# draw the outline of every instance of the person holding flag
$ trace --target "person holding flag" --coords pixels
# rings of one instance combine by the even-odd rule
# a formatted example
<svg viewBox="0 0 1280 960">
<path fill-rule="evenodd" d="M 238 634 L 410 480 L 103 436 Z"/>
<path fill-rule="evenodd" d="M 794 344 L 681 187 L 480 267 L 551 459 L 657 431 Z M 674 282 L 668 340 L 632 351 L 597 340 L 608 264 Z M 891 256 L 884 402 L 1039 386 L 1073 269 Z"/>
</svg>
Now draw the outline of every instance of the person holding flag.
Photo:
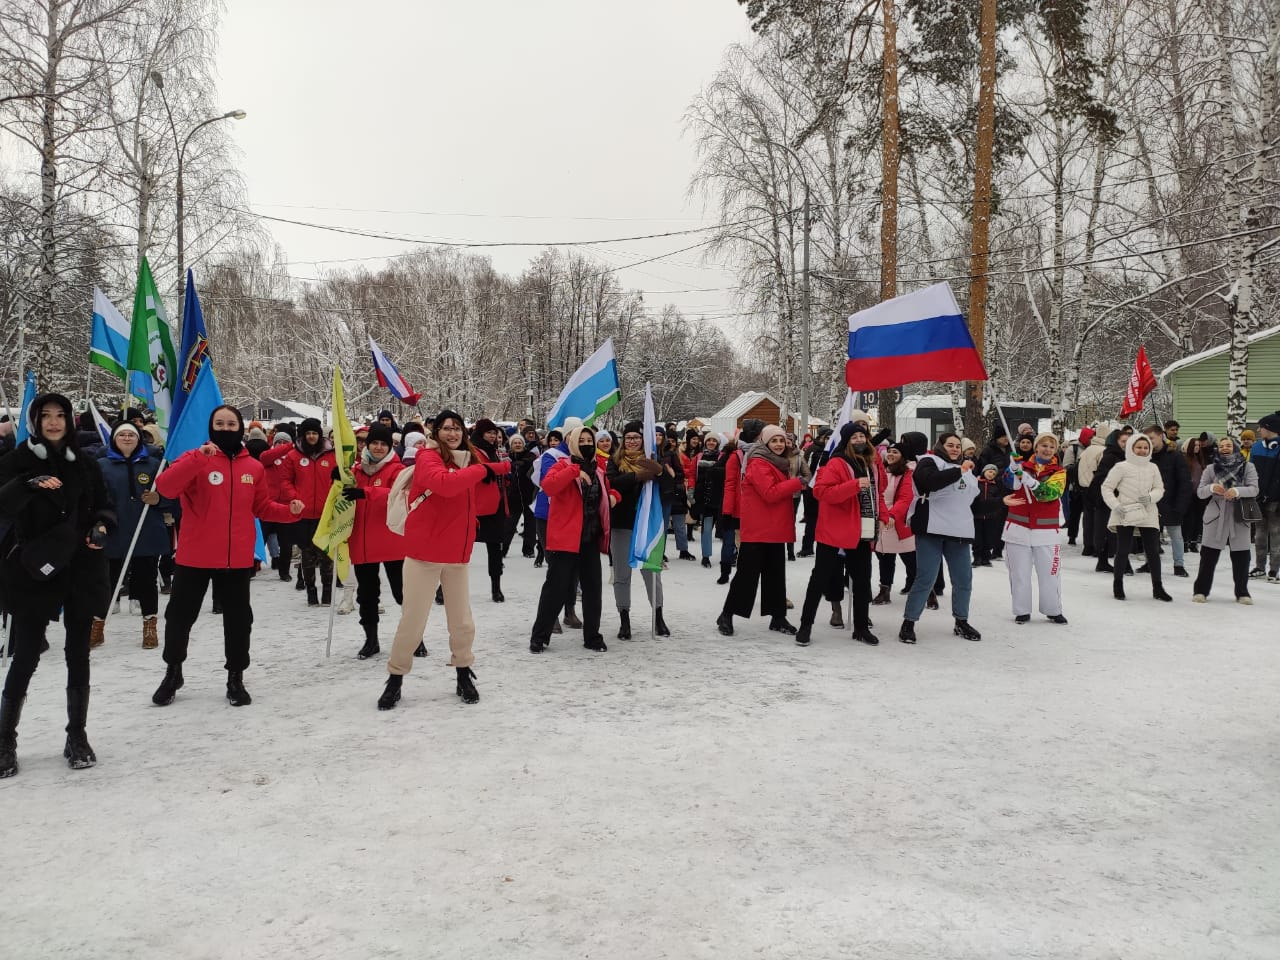
<svg viewBox="0 0 1280 960">
<path fill-rule="evenodd" d="M 85 734 L 89 696 L 90 666 L 89 641 L 93 614 L 109 591 L 106 560 L 102 551 L 115 524 L 115 513 L 97 461 L 77 451 L 71 402 L 59 393 L 35 396 L 27 407 L 23 442 L 0 460 L 0 518 L 7 528 L 0 543 L 0 603 L 10 614 L 9 642 L 14 652 L 0 697 L 0 779 L 18 773 L 16 750 L 17 728 L 28 688 L 42 653 L 48 624 L 60 616 L 65 627 L 67 737 L 63 754 L 72 770 L 94 766 L 97 758 Z"/>
<path fill-rule="evenodd" d="M 212 582 L 222 608 L 227 695 L 232 706 L 244 706 L 253 702 L 242 681 L 248 665 L 253 614 L 250 599 L 250 581 L 255 571 L 256 518 L 286 524 L 303 511 L 304 503 L 295 498 L 289 506 L 274 502 L 264 480 L 262 464 L 244 448 L 244 421 L 236 408 L 220 403 L 209 413 L 207 441 L 192 449 L 188 445 L 198 419 L 209 406 L 209 398 L 221 400 L 209 366 L 202 367 L 175 432 L 181 436 L 170 443 L 171 453 L 186 449 L 154 482 L 160 496 L 180 500 L 183 519 L 178 538 L 174 579 L 166 614 L 163 656 L 167 672 L 151 699 L 158 706 L 170 705 L 184 682 L 182 667 L 187 655 L 189 636 L 209 586 Z"/>
<path fill-rule="evenodd" d="M 1064 625 L 1068 622 L 1063 613 L 1061 570 L 1061 539 L 1059 533 L 1061 499 L 1067 485 L 1067 474 L 1058 457 L 1060 447 L 1056 436 L 1050 433 L 1042 433 L 1034 438 L 1034 455 L 1024 462 L 1012 460 L 1003 481 L 1013 492 L 1002 499 L 1008 509 L 1003 535 L 1015 623 L 1026 624 L 1031 620 L 1033 568 L 1039 583 L 1039 611 L 1053 623 Z"/>
<path fill-rule="evenodd" d="M 621 640 L 632 639 L 630 622 L 633 530 L 640 524 L 641 536 L 645 533 L 641 514 L 643 492 L 647 491 L 646 506 L 652 506 L 659 496 L 656 483 L 664 467 L 652 455 L 652 440 L 645 450 L 645 425 L 640 421 L 630 421 L 623 428 L 622 444 L 608 463 L 607 480 L 620 498 L 611 511 L 609 546 L 613 573 L 613 591 L 620 622 L 617 638 Z M 641 573 L 650 604 L 654 612 L 654 632 L 659 636 L 671 635 L 662 615 L 663 601 L 661 574 L 662 551 L 658 550 L 653 569 L 644 563 L 649 559 L 647 554 L 641 558 Z M 658 502 L 655 516 L 650 517 L 661 540 L 665 540 L 661 506 Z"/>
<path fill-rule="evenodd" d="M 303 502 L 303 510 L 291 533 L 301 552 L 301 576 L 306 590 L 308 606 L 331 605 L 333 585 L 333 559 L 315 543 L 314 539 L 332 489 L 339 458 L 324 436 L 320 419 L 307 417 L 300 424 L 298 438 L 286 462 L 281 480 L 285 498 L 290 501 L 297 500 Z M 320 571 L 321 590 L 317 593 L 316 578 L 317 566 Z"/>
<path fill-rule="evenodd" d="M 356 601 L 360 622 L 365 634 L 365 643 L 357 655 L 362 661 L 380 653 L 378 633 L 381 586 L 380 571 L 385 570 L 391 593 L 397 605 L 403 604 L 402 582 L 405 553 L 404 537 L 388 528 L 387 519 L 389 497 L 394 480 L 405 468 L 393 448 L 392 430 L 376 422 L 368 430 L 353 484 L 343 487 L 343 497 L 356 504 L 354 525 L 348 543 L 357 585 Z"/>
</svg>

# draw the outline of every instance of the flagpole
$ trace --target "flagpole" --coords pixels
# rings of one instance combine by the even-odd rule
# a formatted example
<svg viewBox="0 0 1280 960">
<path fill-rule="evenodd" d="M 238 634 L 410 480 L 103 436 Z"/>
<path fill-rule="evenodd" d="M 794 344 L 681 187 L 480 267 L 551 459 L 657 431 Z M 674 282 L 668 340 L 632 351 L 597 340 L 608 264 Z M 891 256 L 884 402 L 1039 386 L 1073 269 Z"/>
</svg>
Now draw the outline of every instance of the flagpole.
<svg viewBox="0 0 1280 960">
<path fill-rule="evenodd" d="M 86 408 L 91 395 L 90 393 L 91 379 L 94 365 L 91 360 L 88 364 L 88 369 L 86 379 L 86 388 L 85 392 Z"/>
<path fill-rule="evenodd" d="M 119 577 L 110 596 L 106 610 L 102 619 L 104 626 L 111 613 L 112 607 L 118 597 L 128 573 L 133 553 L 140 536 L 141 530 L 151 505 L 144 502 L 143 507 L 124 558 Z M 162 460 L 154 477 L 158 478 L 168 464 L 167 460 Z M 154 478 L 151 489 L 155 489 Z"/>
<path fill-rule="evenodd" d="M 331 657 L 331 651 L 335 619 L 335 611 L 336 605 L 331 587 L 328 624 L 328 631 L 325 654 L 327 658 Z M 336 580 L 336 564 L 335 562 L 334 575 Z"/>
</svg>

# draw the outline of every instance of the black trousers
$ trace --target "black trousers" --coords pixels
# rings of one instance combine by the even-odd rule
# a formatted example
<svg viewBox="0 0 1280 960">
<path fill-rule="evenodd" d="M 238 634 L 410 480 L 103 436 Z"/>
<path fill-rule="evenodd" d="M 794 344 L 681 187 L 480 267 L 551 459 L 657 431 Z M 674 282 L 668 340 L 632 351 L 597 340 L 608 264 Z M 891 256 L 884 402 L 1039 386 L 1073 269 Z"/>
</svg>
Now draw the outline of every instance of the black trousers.
<svg viewBox="0 0 1280 960">
<path fill-rule="evenodd" d="M 1076 540 L 1079 534 L 1084 504 L 1084 494 L 1077 487 L 1070 490 L 1067 520 L 1068 540 Z"/>
<path fill-rule="evenodd" d="M 811 489 L 807 487 L 801 492 L 804 505 L 803 520 L 803 532 L 801 548 L 801 552 L 807 554 L 814 550 L 816 531 L 816 526 L 819 504 Z"/>
<path fill-rule="evenodd" d="M 1222 551 L 1220 549 L 1201 546 L 1199 569 L 1194 585 L 1194 593 L 1208 597 L 1212 588 L 1215 569 Z M 1250 551 L 1246 549 L 1230 552 L 1234 590 L 1236 598 L 1249 596 Z"/>
<path fill-rule="evenodd" d="M 4 685 L 4 696 L 20 701 L 26 695 L 30 681 L 38 665 L 49 621 L 42 617 L 15 613 L 10 615 L 10 632 L 9 637 L 11 661 Z M 67 688 L 87 688 L 90 682 L 89 641 L 92 616 L 89 610 L 74 611 L 64 607 L 62 618 L 66 634 L 64 652 L 67 669 Z"/>
<path fill-rule="evenodd" d="M 1115 550 L 1115 536 L 1108 528 L 1110 511 L 1105 504 L 1094 503 L 1093 508 L 1093 548 L 1097 557 L 1100 561 L 1111 557 Z"/>
<path fill-rule="evenodd" d="M 1122 587 L 1124 577 L 1130 563 L 1129 556 L 1135 530 L 1139 533 L 1141 544 L 1150 571 L 1153 587 L 1159 587 L 1162 582 L 1160 562 L 1159 529 L 1147 527 L 1136 528 L 1131 526 L 1118 526 L 1115 531 L 1116 545 L 1116 553 L 1114 563 L 1114 582 L 1117 587 Z"/>
<path fill-rule="evenodd" d="M 833 574 L 842 580 L 847 576 L 851 582 L 854 625 L 856 629 L 866 628 L 869 620 L 869 608 L 871 596 L 871 542 L 863 540 L 856 548 L 845 550 L 843 557 L 839 548 L 820 543 L 815 546 L 815 561 L 806 592 L 801 615 L 801 626 L 812 626 L 820 600 L 829 590 Z"/>
<path fill-rule="evenodd" d="M 280 578 L 285 580 L 289 579 L 289 570 L 292 564 L 293 548 L 296 542 L 296 522 L 274 524 L 279 549 L 278 568 Z"/>
<path fill-rule="evenodd" d="M 1096 552 L 1095 539 L 1095 512 L 1096 508 L 1089 498 L 1087 491 L 1081 490 L 1077 497 L 1081 508 L 1073 511 L 1073 516 L 1079 516 L 1081 531 L 1083 537 L 1082 550 L 1091 555 Z"/>
<path fill-rule="evenodd" d="M 752 616 L 758 586 L 761 598 L 760 615 L 783 619 L 786 613 L 786 553 L 784 544 L 745 542 L 738 546 L 737 566 L 725 600 L 724 611 L 735 616 L 748 617 Z"/>
<path fill-rule="evenodd" d="M 298 520 L 294 525 L 295 542 L 299 545 L 301 552 L 301 568 L 303 581 L 308 590 L 316 588 L 316 569 L 320 571 L 321 588 L 331 590 L 333 581 L 333 561 L 327 554 L 312 542 L 318 525 L 318 519 Z"/>
<path fill-rule="evenodd" d="M 546 644 L 550 642 L 552 625 L 566 605 L 571 606 L 579 583 L 582 590 L 582 618 L 584 640 L 599 636 L 602 601 L 602 588 L 600 554 L 595 544 L 582 547 L 581 552 L 551 551 L 546 552 L 547 574 L 540 595 L 537 612 L 531 633 L 531 640 Z"/>
<path fill-rule="evenodd" d="M 353 565 L 357 587 L 356 596 L 360 624 L 364 627 L 367 635 L 375 638 L 379 619 L 378 609 L 380 601 L 381 591 L 380 568 L 385 569 L 390 590 L 397 605 L 403 605 L 403 560 L 395 560 Z"/>
<path fill-rule="evenodd" d="M 1206 506 L 1208 501 L 1198 497 L 1193 497 L 1183 519 L 1183 535 L 1185 544 L 1199 544 L 1203 533 L 1203 518 Z"/>
<path fill-rule="evenodd" d="M 905 586 L 908 591 L 914 582 L 916 571 L 916 556 L 914 551 L 902 554 L 884 553 L 879 554 L 879 581 L 881 586 L 892 587 L 895 575 L 897 558 L 901 556 L 906 574 Z"/>
<path fill-rule="evenodd" d="M 212 581 L 221 604 L 225 655 L 225 669 L 243 671 L 250 665 L 249 653 L 253 614 L 250 602 L 250 582 L 254 572 L 253 568 L 229 569 L 211 569 L 177 565 L 173 585 L 165 614 L 164 661 L 170 665 L 182 665 L 187 657 L 190 631 L 197 619 L 207 589 Z"/>
<path fill-rule="evenodd" d="M 1002 535 L 1004 522 L 1003 517 L 974 517 L 975 534 L 972 551 L 974 561 L 988 561 L 1002 553 L 1003 545 Z"/>
<path fill-rule="evenodd" d="M 158 611 L 158 592 L 157 581 L 158 557 L 141 557 L 136 555 L 131 558 L 129 572 L 124 585 L 126 595 L 131 599 L 139 602 L 143 617 L 156 616 Z M 113 591 L 122 571 L 124 557 L 109 560 L 110 588 Z M 106 618 L 111 599 L 108 595 L 107 601 L 95 615 L 100 618 Z"/>
<path fill-rule="evenodd" d="M 504 545 L 500 542 L 486 542 L 488 576 L 492 582 L 496 583 L 500 581 L 504 568 L 503 560 L 504 552 Z"/>
<path fill-rule="evenodd" d="M 546 540 L 547 520 L 543 518 L 535 518 L 536 544 L 536 559 L 540 560 L 544 560 L 546 555 Z"/>
</svg>

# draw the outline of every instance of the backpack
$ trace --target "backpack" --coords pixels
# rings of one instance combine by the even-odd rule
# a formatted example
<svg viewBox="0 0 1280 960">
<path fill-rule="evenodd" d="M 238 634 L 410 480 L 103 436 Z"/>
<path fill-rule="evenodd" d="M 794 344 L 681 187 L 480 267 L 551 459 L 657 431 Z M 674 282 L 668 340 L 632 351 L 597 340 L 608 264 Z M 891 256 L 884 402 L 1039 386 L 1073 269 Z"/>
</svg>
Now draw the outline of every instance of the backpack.
<svg viewBox="0 0 1280 960">
<path fill-rule="evenodd" d="M 397 475 L 390 489 L 387 508 L 387 528 L 394 533 L 402 536 L 408 516 L 430 495 L 431 491 L 426 490 L 410 503 L 409 494 L 415 467 L 409 466 Z"/>
</svg>

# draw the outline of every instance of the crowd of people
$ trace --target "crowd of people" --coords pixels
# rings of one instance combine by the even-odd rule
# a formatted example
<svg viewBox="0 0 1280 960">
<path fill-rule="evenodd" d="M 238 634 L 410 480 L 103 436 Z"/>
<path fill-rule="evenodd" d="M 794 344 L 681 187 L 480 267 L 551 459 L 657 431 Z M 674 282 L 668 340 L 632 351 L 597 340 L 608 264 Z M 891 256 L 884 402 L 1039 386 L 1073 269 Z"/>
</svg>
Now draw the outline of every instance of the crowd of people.
<svg viewBox="0 0 1280 960">
<path fill-rule="evenodd" d="M 758 610 L 770 629 L 807 647 L 823 600 L 831 605 L 830 625 L 843 629 L 844 592 L 850 591 L 853 640 L 876 646 L 871 613 L 892 603 L 900 559 L 905 608 L 896 639 L 913 645 L 925 610 L 937 610 L 949 589 L 953 634 L 969 641 L 982 640 L 969 615 L 974 569 L 1005 563 L 1014 624 L 1029 624 L 1034 606 L 1051 623 L 1065 625 L 1061 531 L 1110 578 L 1116 600 L 1126 600 L 1126 576 L 1147 573 L 1155 601 L 1172 602 L 1164 581 L 1163 543 L 1171 547 L 1171 576 L 1187 577 L 1186 552 L 1201 554 L 1191 599 L 1207 602 L 1222 552 L 1229 554 L 1235 601 L 1250 605 L 1250 580 L 1280 581 L 1280 412 L 1261 418 L 1256 436 L 1179 438 L 1178 424 L 1096 424 L 1068 442 L 1022 423 L 1012 436 L 998 420 L 985 447 L 955 433 L 887 435 L 858 412 L 838 429 L 800 438 L 750 418 L 732 436 L 660 425 L 649 456 L 641 421 L 625 422 L 619 434 L 572 420 L 544 432 L 527 419 L 508 431 L 485 417 L 471 423 L 449 408 L 426 420 L 398 424 L 389 410 L 358 429 L 356 463 L 340 494 L 355 507 L 348 582 L 337 583 L 332 558 L 312 542 L 327 496 L 345 473 L 319 419 L 265 426 L 224 405 L 210 416 L 207 442 L 166 465 L 155 427 L 129 409 L 104 440 L 62 395 L 46 394 L 29 406 L 29 439 L 0 448 L 0 589 L 12 657 L 0 701 L 0 778 L 17 773 L 16 733 L 22 706 L 52 623 L 60 622 L 67 638 L 67 763 L 77 769 L 97 762 L 86 736 L 91 651 L 106 642 L 105 624 L 124 598 L 142 618 L 142 647 L 159 647 L 159 597 L 167 594 L 162 655 L 166 671 L 151 701 L 168 707 L 181 690 L 190 634 L 211 588 L 213 613 L 222 617 L 228 703 L 237 707 L 253 702 L 245 684 L 253 620 L 250 587 L 260 529 L 272 569 L 316 607 L 331 605 L 342 588 L 338 612 L 359 612 L 362 661 L 380 655 L 385 583 L 399 610 L 378 709 L 395 709 L 415 658 L 426 657 L 425 630 L 434 605 L 444 606 L 455 692 L 465 704 L 478 703 L 469 576 L 473 549 L 483 542 L 492 603 L 504 603 L 504 564 L 519 534 L 522 556 L 546 571 L 530 629 L 529 651 L 541 655 L 567 628 L 581 631 L 584 648 L 604 654 L 604 568 L 608 564 L 620 640 L 632 639 L 631 535 L 646 485 L 674 539 L 674 562 L 701 562 L 727 590 L 714 627 L 726 637 Z M 667 637 L 662 570 L 641 569 L 654 634 Z M 814 558 L 796 625 L 785 570 L 797 556 Z"/>
</svg>

